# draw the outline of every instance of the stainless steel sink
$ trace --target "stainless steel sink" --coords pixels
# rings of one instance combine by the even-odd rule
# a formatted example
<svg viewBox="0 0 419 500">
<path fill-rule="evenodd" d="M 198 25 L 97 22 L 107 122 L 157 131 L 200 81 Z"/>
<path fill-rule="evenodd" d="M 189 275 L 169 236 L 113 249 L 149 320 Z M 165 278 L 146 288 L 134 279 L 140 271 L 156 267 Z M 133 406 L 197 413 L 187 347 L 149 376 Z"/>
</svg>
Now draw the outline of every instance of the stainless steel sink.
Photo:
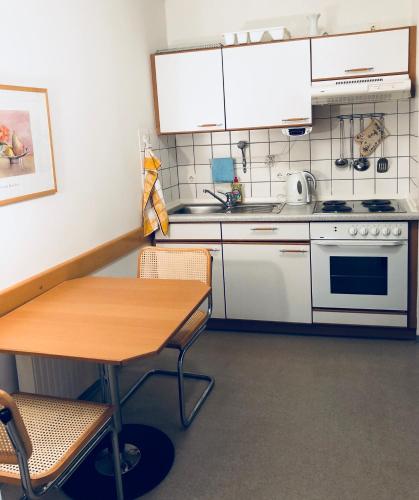
<svg viewBox="0 0 419 500">
<path fill-rule="evenodd" d="M 279 203 L 280 204 L 249 204 L 237 205 L 228 210 L 221 205 L 207 204 L 198 204 L 182 205 L 169 211 L 170 215 L 186 214 L 195 215 L 218 214 L 247 214 L 262 213 L 266 214 L 271 213 L 279 213 L 283 207 L 283 204 Z"/>
<path fill-rule="evenodd" d="M 257 213 L 279 213 L 284 205 L 282 204 L 247 204 L 249 205 L 243 204 L 245 205 L 238 205 L 232 208 L 230 212 L 233 214 L 244 213 L 250 213 L 248 214 Z"/>
<path fill-rule="evenodd" d="M 169 211 L 169 214 L 185 214 L 202 215 L 216 213 L 224 213 L 225 208 L 221 205 L 200 205 L 182 205 L 173 209 Z"/>
</svg>

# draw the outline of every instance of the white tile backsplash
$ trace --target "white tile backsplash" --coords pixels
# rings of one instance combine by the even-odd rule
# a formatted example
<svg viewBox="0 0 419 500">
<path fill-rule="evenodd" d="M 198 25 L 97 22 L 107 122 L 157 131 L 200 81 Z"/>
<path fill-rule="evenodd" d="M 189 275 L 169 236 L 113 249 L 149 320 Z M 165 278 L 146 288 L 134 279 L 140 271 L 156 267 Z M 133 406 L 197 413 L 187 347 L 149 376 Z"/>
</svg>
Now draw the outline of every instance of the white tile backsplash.
<svg viewBox="0 0 419 500">
<path fill-rule="evenodd" d="M 270 182 L 254 182 L 256 183 L 252 183 L 252 197 L 255 198 L 269 198 L 270 196 Z"/>
<path fill-rule="evenodd" d="M 268 129 L 258 129 L 254 130 L 250 130 L 250 141 L 251 143 L 262 142 L 269 142 L 269 133 Z"/>
<path fill-rule="evenodd" d="M 193 139 L 192 134 L 177 134 L 176 137 L 176 145 L 177 147 L 182 146 L 192 146 L 193 144 Z"/>
<path fill-rule="evenodd" d="M 271 179 L 270 174 L 270 168 L 265 166 L 256 168 L 252 166 L 251 171 L 251 181 L 254 182 L 270 182 Z"/>
<path fill-rule="evenodd" d="M 397 156 L 404 156 L 408 157 L 410 153 L 410 143 L 409 136 L 404 135 L 402 136 L 398 136 L 398 147 Z"/>
<path fill-rule="evenodd" d="M 212 149 L 210 145 L 204 145 L 202 146 L 195 146 L 194 149 L 194 156 L 195 164 L 199 164 L 202 165 L 207 164 L 209 165 L 211 161 L 212 155 Z"/>
<path fill-rule="evenodd" d="M 269 153 L 269 142 L 260 142 L 258 143 L 251 143 L 250 148 L 250 154 L 251 162 L 254 163 L 254 162 L 261 163 L 265 163 L 266 159 L 266 157 Z"/>
<path fill-rule="evenodd" d="M 325 140 L 311 140 L 309 144 L 311 149 L 311 161 L 318 160 L 322 160 L 331 159 L 331 141 Z"/>
<path fill-rule="evenodd" d="M 194 163 L 194 150 L 193 146 L 179 146 L 181 147 L 177 147 L 177 159 L 178 165 L 193 165 Z"/>
<path fill-rule="evenodd" d="M 215 144 L 212 146 L 212 150 L 213 158 L 220 158 L 231 157 L 231 148 L 230 144 Z"/>
<path fill-rule="evenodd" d="M 205 133 L 197 133 L 193 135 L 193 142 L 195 146 L 200 145 L 210 145 L 211 143 L 211 133 L 207 132 Z"/>
<path fill-rule="evenodd" d="M 212 134 L 212 143 L 213 145 L 218 144 L 230 144 L 230 132 L 215 132 L 213 133 Z"/>
<path fill-rule="evenodd" d="M 203 189 L 219 189 L 219 185 L 212 184 L 211 158 L 232 157 L 235 162 L 235 173 L 243 184 L 244 194 L 247 198 L 284 197 L 286 173 L 295 170 L 310 170 L 318 181 L 316 195 L 318 199 L 339 198 L 407 197 L 412 184 L 419 196 L 419 166 L 418 157 L 419 99 L 313 107 L 313 129 L 311 134 L 300 138 L 289 138 L 278 128 L 190 134 L 180 134 L 163 138 L 159 141 L 160 151 L 155 151 L 162 159 L 162 170 L 171 168 L 168 174 L 161 174 L 165 196 L 172 199 L 183 198 L 204 198 Z M 377 161 L 382 155 L 380 146 L 370 158 L 371 167 L 363 172 L 354 171 L 351 167 L 337 168 L 334 163 L 340 154 L 340 127 L 337 115 L 370 112 L 385 113 L 385 124 L 389 135 L 384 142 L 384 156 L 389 160 L 389 170 L 385 173 L 377 173 Z M 350 130 L 349 121 L 344 122 L 344 157 L 350 157 Z M 239 140 L 247 141 L 250 145 L 246 150 L 247 172 L 243 174 L 241 151 L 236 147 Z M 354 156 L 359 157 L 359 145 L 354 145 Z M 359 120 L 354 120 L 355 131 L 359 131 Z M 272 155 L 272 163 L 268 162 L 268 155 Z M 368 126 L 368 118 L 363 125 Z"/>
<path fill-rule="evenodd" d="M 292 141 L 290 151 L 290 161 L 310 161 L 310 141 L 306 141 Z"/>
<path fill-rule="evenodd" d="M 283 133 L 282 129 L 278 128 L 274 128 L 276 129 L 269 129 L 269 140 L 271 143 L 274 142 L 288 142 L 290 138 Z"/>
</svg>

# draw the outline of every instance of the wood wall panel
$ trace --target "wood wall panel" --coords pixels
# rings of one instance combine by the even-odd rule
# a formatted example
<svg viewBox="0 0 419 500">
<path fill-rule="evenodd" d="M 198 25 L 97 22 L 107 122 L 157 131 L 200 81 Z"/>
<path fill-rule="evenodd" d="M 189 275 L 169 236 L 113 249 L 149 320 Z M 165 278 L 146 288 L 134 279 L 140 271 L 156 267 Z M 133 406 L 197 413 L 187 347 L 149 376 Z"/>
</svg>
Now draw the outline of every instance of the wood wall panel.
<svg viewBox="0 0 419 500">
<path fill-rule="evenodd" d="M 108 242 L 102 244 L 92 249 L 16 284 L 0 292 L 0 317 L 50 289 L 67 280 L 81 277 L 89 274 L 111 263 L 119 258 L 124 256 L 146 244 L 149 240 L 144 238 L 142 228 L 138 228 Z"/>
</svg>

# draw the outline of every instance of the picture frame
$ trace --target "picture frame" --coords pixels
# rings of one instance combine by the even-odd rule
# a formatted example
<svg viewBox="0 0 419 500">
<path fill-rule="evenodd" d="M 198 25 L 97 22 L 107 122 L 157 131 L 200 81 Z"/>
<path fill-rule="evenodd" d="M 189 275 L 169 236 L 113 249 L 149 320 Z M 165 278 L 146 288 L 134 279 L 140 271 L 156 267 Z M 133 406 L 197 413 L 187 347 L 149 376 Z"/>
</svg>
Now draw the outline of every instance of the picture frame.
<svg viewBox="0 0 419 500">
<path fill-rule="evenodd" d="M 47 89 L 42 88 L 0 85 L 0 206 L 57 193 L 55 168 L 48 97 Z"/>
</svg>

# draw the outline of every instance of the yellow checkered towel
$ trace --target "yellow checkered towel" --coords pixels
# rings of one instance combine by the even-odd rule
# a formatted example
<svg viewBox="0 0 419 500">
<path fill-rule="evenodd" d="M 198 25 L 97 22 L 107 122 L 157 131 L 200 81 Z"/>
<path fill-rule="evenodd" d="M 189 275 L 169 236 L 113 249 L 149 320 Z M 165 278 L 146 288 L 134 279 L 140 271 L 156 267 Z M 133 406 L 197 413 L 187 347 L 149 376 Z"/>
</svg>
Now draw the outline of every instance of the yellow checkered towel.
<svg viewBox="0 0 419 500">
<path fill-rule="evenodd" d="M 144 168 L 145 172 L 143 202 L 143 221 L 144 235 L 148 236 L 160 228 L 164 235 L 168 234 L 169 221 L 162 190 L 160 182 L 158 178 L 158 170 L 161 165 L 161 161 L 155 156 L 150 148 L 146 148 L 144 159 Z"/>
</svg>

